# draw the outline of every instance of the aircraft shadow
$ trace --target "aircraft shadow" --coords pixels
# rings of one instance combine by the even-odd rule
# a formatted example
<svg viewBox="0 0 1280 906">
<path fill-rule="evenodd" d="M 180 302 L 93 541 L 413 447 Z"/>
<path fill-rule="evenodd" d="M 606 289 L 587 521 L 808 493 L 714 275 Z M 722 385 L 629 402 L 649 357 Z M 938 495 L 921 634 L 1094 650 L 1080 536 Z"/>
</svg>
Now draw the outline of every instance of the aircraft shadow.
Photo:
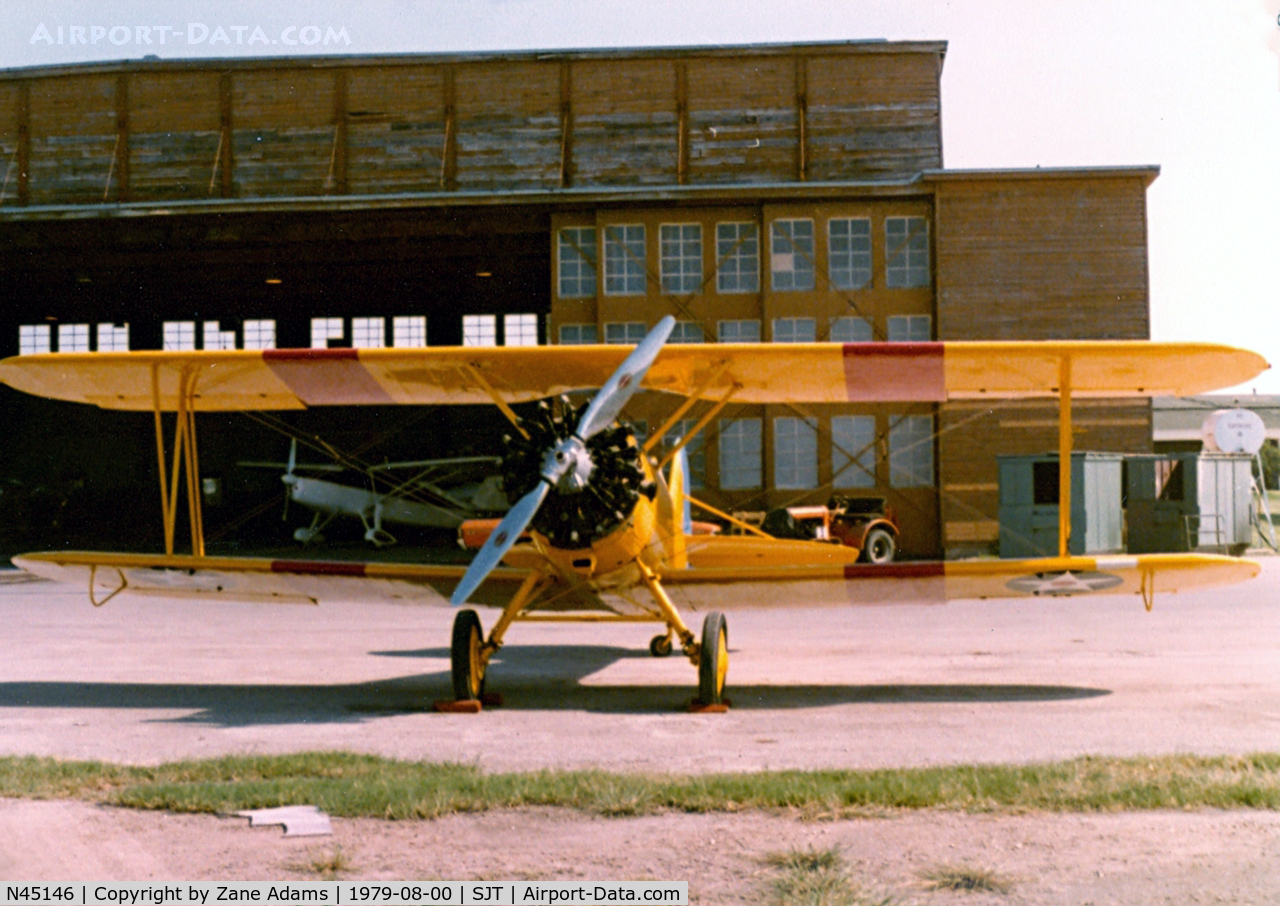
<svg viewBox="0 0 1280 906">
<path fill-rule="evenodd" d="M 446 670 L 366 683 L 299 685 L 254 684 L 193 684 L 38 681 L 0 682 L 0 708 L 134 709 L 148 711 L 191 711 L 183 716 L 154 718 L 158 721 L 229 728 L 290 723 L 337 724 L 361 723 L 430 709 L 434 701 L 451 697 L 451 681 Z M 493 661 L 488 688 L 503 695 L 503 711 L 548 710 L 622 714 L 677 713 L 695 697 L 696 675 L 690 667 L 687 683 L 651 685 L 584 685 L 584 678 L 624 658 L 651 658 L 647 651 L 605 646 L 522 646 L 503 649 Z M 794 710 L 856 704 L 989 703 L 1030 703 L 1085 699 L 1109 695 L 1110 690 L 1077 686 L 1010 684 L 733 685 L 732 676 L 726 693 L 734 710 Z M 385 657 L 448 657 L 447 649 L 371 652 Z"/>
</svg>

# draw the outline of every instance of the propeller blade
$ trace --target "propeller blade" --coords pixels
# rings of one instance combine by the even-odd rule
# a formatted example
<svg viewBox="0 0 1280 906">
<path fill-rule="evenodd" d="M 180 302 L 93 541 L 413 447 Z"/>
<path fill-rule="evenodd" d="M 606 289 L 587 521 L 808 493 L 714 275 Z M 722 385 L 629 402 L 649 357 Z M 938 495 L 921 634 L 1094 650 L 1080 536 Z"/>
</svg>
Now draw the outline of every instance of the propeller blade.
<svg viewBox="0 0 1280 906">
<path fill-rule="evenodd" d="M 455 606 L 463 604 L 497 565 L 528 526 L 551 488 L 549 482 L 540 480 L 535 488 L 522 497 L 500 522 L 477 554 L 452 595 L 451 602 Z"/>
<path fill-rule="evenodd" d="M 628 356 L 593 399 L 580 421 L 574 434 L 585 441 L 614 422 L 630 399 L 638 389 L 647 371 L 657 357 L 675 325 L 675 318 L 668 315 L 659 322 Z"/>
</svg>

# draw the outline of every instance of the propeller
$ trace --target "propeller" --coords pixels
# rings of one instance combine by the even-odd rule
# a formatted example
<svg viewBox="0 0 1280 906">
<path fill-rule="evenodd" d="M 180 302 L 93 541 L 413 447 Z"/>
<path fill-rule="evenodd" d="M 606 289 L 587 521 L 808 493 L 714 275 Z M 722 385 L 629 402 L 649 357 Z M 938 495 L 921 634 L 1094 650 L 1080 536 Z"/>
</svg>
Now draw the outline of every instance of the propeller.
<svg viewBox="0 0 1280 906">
<path fill-rule="evenodd" d="M 553 487 L 566 494 L 579 493 L 588 487 L 595 466 L 585 443 L 613 423 L 640 386 L 646 373 L 657 357 L 675 325 L 674 317 L 665 316 L 628 356 L 591 401 L 572 433 L 545 452 L 538 483 L 519 500 L 501 521 L 475 557 L 451 598 L 453 605 L 463 604 L 502 559 L 529 525 Z"/>
<path fill-rule="evenodd" d="M 282 478 L 287 487 L 286 495 L 282 515 L 282 521 L 287 521 L 292 492 L 297 483 L 295 474 L 297 450 L 297 441 L 296 437 L 291 440 L 290 451 L 286 471 Z"/>
</svg>

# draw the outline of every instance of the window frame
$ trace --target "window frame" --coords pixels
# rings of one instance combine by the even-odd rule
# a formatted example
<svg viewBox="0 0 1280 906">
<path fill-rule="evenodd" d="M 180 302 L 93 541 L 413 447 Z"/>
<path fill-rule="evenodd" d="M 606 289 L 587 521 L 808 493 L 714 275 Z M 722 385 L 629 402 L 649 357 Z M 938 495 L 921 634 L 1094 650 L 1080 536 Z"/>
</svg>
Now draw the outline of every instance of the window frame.
<svg viewBox="0 0 1280 906">
<path fill-rule="evenodd" d="M 863 489 L 874 488 L 878 485 L 877 466 L 878 455 L 876 416 L 864 414 L 831 416 L 832 472 L 832 489 Z M 845 432 L 840 423 L 848 423 L 850 431 Z M 869 435 L 865 441 L 859 434 Z M 846 433 L 850 436 L 847 441 L 843 437 Z"/>
<path fill-rule="evenodd" d="M 757 416 L 733 419 L 720 419 L 718 425 L 718 477 L 720 490 L 760 490 L 763 486 L 763 420 Z M 727 480 L 730 475 L 751 476 L 744 484 Z M 755 429 L 749 436 L 740 436 L 740 429 Z M 746 464 L 731 463 L 733 457 L 745 458 Z"/>
<path fill-rule="evenodd" d="M 816 319 L 812 317 L 784 317 L 773 319 L 771 325 L 772 343 L 789 343 L 816 342 Z M 811 329 L 804 331 L 799 331 L 796 329 L 806 325 Z M 804 333 L 804 338 L 798 338 L 797 333 Z"/>
<path fill-rule="evenodd" d="M 816 289 L 815 223 L 813 218 L 798 217 L 774 219 L 770 224 L 770 265 L 771 287 L 774 292 L 807 292 Z M 808 230 L 807 250 L 800 247 L 801 241 L 795 234 L 798 225 L 806 225 Z M 790 257 L 791 269 L 779 270 L 777 266 L 780 260 L 785 260 L 786 256 Z M 780 242 L 790 245 L 790 251 L 780 251 L 778 247 Z"/>
<path fill-rule="evenodd" d="M 760 248 L 759 225 L 754 221 L 722 221 L 716 223 L 716 285 L 718 294 L 727 295 L 751 294 L 760 292 Z M 749 282 L 745 279 L 748 274 L 745 266 L 738 266 L 739 262 L 744 264 L 749 261 L 753 263 Z M 752 255 L 746 255 L 741 251 L 749 244 L 755 247 Z M 733 236 L 721 236 L 724 231 L 733 230 Z M 749 241 L 741 234 L 748 230 L 751 234 Z M 735 266 L 727 269 L 726 265 L 732 262 Z"/>
<path fill-rule="evenodd" d="M 597 229 L 594 225 L 562 226 L 557 232 L 557 261 L 556 286 L 558 298 L 594 298 L 598 295 L 599 263 Z M 571 232 L 577 235 L 567 239 L 566 234 Z M 566 281 L 571 287 L 571 292 L 566 292 Z M 580 235 L 585 235 L 589 241 L 583 241 Z M 574 269 L 579 272 L 570 274 L 566 272 Z"/>
<path fill-rule="evenodd" d="M 852 291 L 872 288 L 874 279 L 873 233 L 870 217 L 829 217 L 827 224 L 828 279 L 832 289 Z M 865 224 L 866 251 L 853 248 L 854 241 L 865 237 L 854 233 L 851 226 L 855 223 Z M 838 223 L 850 225 L 848 236 L 838 237 L 832 225 Z M 835 245 L 838 238 L 843 238 L 850 247 L 838 250 Z M 865 268 L 854 262 L 861 259 L 865 254 Z M 848 271 L 847 283 L 837 275 Z M 864 273 L 866 278 L 857 283 L 858 276 Z"/>
<path fill-rule="evenodd" d="M 644 223 L 619 223 L 604 225 L 603 230 L 603 274 L 604 296 L 644 296 L 647 292 L 647 257 L 646 253 L 647 231 Z M 639 236 L 633 235 L 632 231 L 637 231 Z"/>
<path fill-rule="evenodd" d="M 897 289 L 927 288 L 931 285 L 928 217 L 919 215 L 885 217 L 885 255 L 886 287 Z M 897 224 L 901 224 L 901 236 L 895 236 L 892 231 Z M 922 228 L 917 232 L 916 225 Z"/>
<path fill-rule="evenodd" d="M 463 314 L 462 319 L 462 343 L 463 347 L 484 348 L 497 347 L 497 316 L 493 314 Z"/>
<path fill-rule="evenodd" d="M 703 255 L 702 224 L 697 222 L 659 223 L 659 279 L 662 295 L 687 295 L 700 292 L 703 282 Z M 677 247 L 678 254 L 668 256 L 668 249 L 673 245 Z M 683 234 L 690 229 L 697 234 L 692 239 Z M 668 238 L 668 232 L 674 230 L 681 234 L 673 238 Z M 696 248 L 690 253 L 690 244 Z M 674 265 L 674 273 L 668 270 Z"/>
<path fill-rule="evenodd" d="M 593 322 L 571 322 L 558 325 L 558 345 L 595 345 L 599 343 L 598 326 Z M 566 333 L 574 331 L 578 333 L 577 339 L 566 339 Z M 589 329 L 591 334 L 590 339 L 583 339 L 582 334 Z"/>
<path fill-rule="evenodd" d="M 817 488 L 819 483 L 819 453 L 817 420 L 813 418 L 790 416 L 778 416 L 773 419 L 774 446 L 773 467 L 775 488 L 781 490 L 809 490 Z"/>
</svg>

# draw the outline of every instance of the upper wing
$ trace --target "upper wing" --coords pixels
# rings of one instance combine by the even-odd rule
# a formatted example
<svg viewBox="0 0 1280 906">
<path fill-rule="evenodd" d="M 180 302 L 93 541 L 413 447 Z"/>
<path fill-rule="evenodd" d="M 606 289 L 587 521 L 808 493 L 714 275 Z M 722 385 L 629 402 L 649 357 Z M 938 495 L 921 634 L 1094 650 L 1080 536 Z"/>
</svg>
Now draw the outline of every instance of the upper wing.
<svg viewBox="0 0 1280 906">
<path fill-rule="evenodd" d="M 1243 383 L 1270 366 L 1257 353 L 1216 344 L 1130 341 L 1074 341 L 1066 342 L 1013 342 L 746 344 L 678 344 L 665 346 L 643 382 L 650 389 L 714 399 L 736 386 L 734 399 L 740 403 L 941 401 L 958 398 L 1056 395 L 1065 375 L 1074 396 L 1188 395 Z M 546 347 L 436 347 L 412 349 L 333 349 L 41 354 L 0 360 L 0 381 L 27 393 L 114 409 L 175 411 L 183 387 L 190 388 L 190 405 L 197 411 L 275 410 L 324 405 L 423 404 L 478 404 L 492 401 L 487 385 L 508 402 L 523 402 L 602 384 L 631 350 L 625 346 L 554 346 Z"/>
</svg>

